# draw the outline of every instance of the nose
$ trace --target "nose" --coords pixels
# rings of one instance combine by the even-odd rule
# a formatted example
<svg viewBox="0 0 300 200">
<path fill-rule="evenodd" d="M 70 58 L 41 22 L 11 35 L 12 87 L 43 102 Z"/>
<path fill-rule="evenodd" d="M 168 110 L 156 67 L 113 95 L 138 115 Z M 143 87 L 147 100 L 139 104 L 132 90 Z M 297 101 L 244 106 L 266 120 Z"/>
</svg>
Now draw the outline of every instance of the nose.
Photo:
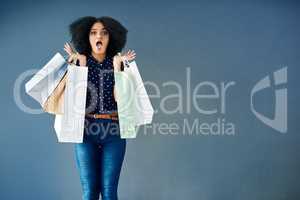
<svg viewBox="0 0 300 200">
<path fill-rule="evenodd" d="M 99 38 L 101 38 L 101 33 L 97 33 L 96 37 Z"/>
</svg>

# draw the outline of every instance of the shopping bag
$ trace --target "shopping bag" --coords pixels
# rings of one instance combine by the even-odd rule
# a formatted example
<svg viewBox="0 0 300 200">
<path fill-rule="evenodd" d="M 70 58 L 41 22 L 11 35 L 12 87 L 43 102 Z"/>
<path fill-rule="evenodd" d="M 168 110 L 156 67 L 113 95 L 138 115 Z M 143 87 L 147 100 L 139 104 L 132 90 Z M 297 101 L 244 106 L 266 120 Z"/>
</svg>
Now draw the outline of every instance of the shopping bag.
<svg viewBox="0 0 300 200">
<path fill-rule="evenodd" d="M 26 93 L 35 99 L 40 104 L 44 111 L 50 113 L 54 114 L 58 113 L 62 114 L 62 107 L 61 107 L 63 99 L 63 92 L 65 85 L 65 79 L 67 75 L 67 68 L 68 64 L 65 59 L 60 53 L 56 53 L 54 57 L 41 69 L 25 84 L 25 89 Z M 54 94 L 54 96 L 50 95 Z"/>
<path fill-rule="evenodd" d="M 48 113 L 55 114 L 63 114 L 64 97 L 64 93 L 66 85 L 67 71 L 62 78 L 62 79 L 58 84 L 51 94 L 47 99 L 43 105 L 43 110 Z"/>
<path fill-rule="evenodd" d="M 86 99 L 87 85 L 88 67 L 82 66 L 77 66 L 73 64 L 68 64 L 68 70 L 66 78 L 66 86 L 64 92 L 63 110 L 63 114 L 56 114 L 55 117 L 54 127 L 59 142 L 82 143 L 83 139 L 84 129 L 85 113 Z"/>
<path fill-rule="evenodd" d="M 85 110 L 88 67 L 80 67 L 72 63 L 68 63 L 64 57 L 60 53 L 56 53 L 54 57 L 40 70 L 25 84 L 26 93 L 35 99 L 42 107 L 44 111 L 55 115 L 54 127 L 58 141 L 61 142 L 67 142 L 82 143 L 83 138 Z"/>
<path fill-rule="evenodd" d="M 120 72 L 116 72 L 114 73 L 115 77 L 115 91 L 118 113 L 119 124 L 120 130 L 120 134 L 121 138 L 135 138 L 137 134 L 136 117 L 136 112 L 135 103 L 136 99 L 135 92 L 136 85 L 134 77 L 130 73 Z"/>
<path fill-rule="evenodd" d="M 150 124 L 152 121 L 154 110 L 144 85 L 135 60 L 129 63 L 128 60 L 126 66 L 123 71 L 115 71 L 115 87 L 116 99 L 118 107 L 119 124 L 120 128 L 120 134 L 121 138 L 135 138 L 137 134 L 139 126 L 146 124 Z"/>
<path fill-rule="evenodd" d="M 134 61 L 129 64 L 129 67 L 125 68 L 124 67 L 124 72 L 128 74 L 128 75 L 132 77 L 132 87 L 135 87 L 135 99 L 134 103 L 136 111 L 135 113 L 136 125 L 138 126 L 152 123 L 153 116 L 154 112 L 154 110 L 149 97 L 146 90 L 142 79 L 135 61 Z"/>
</svg>

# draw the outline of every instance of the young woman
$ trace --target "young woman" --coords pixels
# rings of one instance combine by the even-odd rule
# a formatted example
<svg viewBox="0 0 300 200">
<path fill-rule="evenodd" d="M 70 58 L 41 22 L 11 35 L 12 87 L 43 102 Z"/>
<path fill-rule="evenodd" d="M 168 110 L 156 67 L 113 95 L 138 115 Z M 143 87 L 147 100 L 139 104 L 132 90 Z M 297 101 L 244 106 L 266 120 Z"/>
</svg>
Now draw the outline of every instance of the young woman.
<svg viewBox="0 0 300 200">
<path fill-rule="evenodd" d="M 88 89 L 86 103 L 86 109 L 85 126 L 83 143 L 75 143 L 75 149 L 76 163 L 79 171 L 83 194 L 83 200 L 98 200 L 101 193 L 102 200 L 117 200 L 118 196 L 117 192 L 118 184 L 126 147 L 126 139 L 121 139 L 119 125 L 117 109 L 117 104 L 114 93 L 114 70 L 120 71 L 122 64 L 122 56 L 128 60 L 134 59 L 136 55 L 133 51 L 128 51 L 124 56 L 118 53 L 124 48 L 128 31 L 121 23 L 114 19 L 106 16 L 98 18 L 90 16 L 82 17 L 73 22 L 70 26 L 71 41 L 74 46 L 75 50 L 66 42 L 64 49 L 69 55 L 68 61 L 78 65 L 88 67 Z"/>
</svg>

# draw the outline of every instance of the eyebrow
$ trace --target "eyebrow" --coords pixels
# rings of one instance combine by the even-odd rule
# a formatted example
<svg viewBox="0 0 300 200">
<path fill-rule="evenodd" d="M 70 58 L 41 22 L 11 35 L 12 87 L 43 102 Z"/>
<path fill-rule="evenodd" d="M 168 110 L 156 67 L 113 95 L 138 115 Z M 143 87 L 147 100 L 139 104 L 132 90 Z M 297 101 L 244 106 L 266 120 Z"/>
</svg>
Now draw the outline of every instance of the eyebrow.
<svg viewBox="0 0 300 200">
<path fill-rule="evenodd" d="M 108 30 L 106 28 L 102 28 L 101 30 Z M 91 28 L 91 32 L 93 30 L 99 30 L 94 28 L 92 30 Z"/>
</svg>

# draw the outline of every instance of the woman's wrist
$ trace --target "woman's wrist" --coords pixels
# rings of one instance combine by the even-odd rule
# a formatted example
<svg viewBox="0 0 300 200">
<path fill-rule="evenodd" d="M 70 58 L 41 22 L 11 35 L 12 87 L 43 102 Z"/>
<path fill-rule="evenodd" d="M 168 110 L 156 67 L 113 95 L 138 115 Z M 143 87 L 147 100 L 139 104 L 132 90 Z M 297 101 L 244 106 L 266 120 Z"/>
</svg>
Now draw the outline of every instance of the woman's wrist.
<svg viewBox="0 0 300 200">
<path fill-rule="evenodd" d="M 115 57 L 114 55 L 113 62 L 114 71 L 120 72 L 121 70 L 121 66 L 122 60 L 120 56 L 118 55 L 116 55 Z"/>
</svg>

